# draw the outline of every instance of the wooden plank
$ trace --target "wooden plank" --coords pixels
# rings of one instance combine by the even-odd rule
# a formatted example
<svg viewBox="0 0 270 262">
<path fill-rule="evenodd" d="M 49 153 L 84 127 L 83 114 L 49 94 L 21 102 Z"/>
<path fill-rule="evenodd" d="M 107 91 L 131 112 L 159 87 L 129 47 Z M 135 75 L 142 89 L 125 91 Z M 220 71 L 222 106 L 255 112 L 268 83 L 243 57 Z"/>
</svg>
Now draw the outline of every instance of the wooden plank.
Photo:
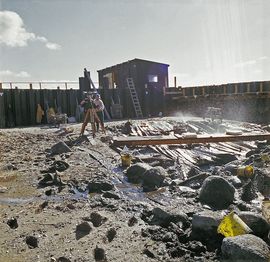
<svg viewBox="0 0 270 262">
<path fill-rule="evenodd" d="M 28 96 L 29 102 L 29 117 L 30 125 L 35 125 L 36 123 L 36 107 L 35 98 L 35 94 L 33 89 L 30 89 L 29 92 Z"/>
<path fill-rule="evenodd" d="M 0 128 L 4 128 L 5 126 L 5 108 L 4 97 L 4 93 L 3 89 L 0 88 Z"/>
<path fill-rule="evenodd" d="M 14 100 L 15 112 L 16 126 L 22 126 L 23 124 L 22 114 L 21 103 L 21 90 L 20 90 L 16 88 L 14 91 Z"/>
<path fill-rule="evenodd" d="M 259 134 L 237 135 L 199 135 L 193 138 L 187 138 L 179 136 L 178 138 L 171 136 L 158 136 L 136 137 L 114 137 L 113 142 L 113 146 L 125 146 L 123 145 L 132 146 L 147 145 L 178 144 L 182 144 L 205 143 L 209 143 L 226 142 L 243 141 L 266 140 L 270 140 L 270 133 L 265 133 L 263 134 Z"/>
</svg>

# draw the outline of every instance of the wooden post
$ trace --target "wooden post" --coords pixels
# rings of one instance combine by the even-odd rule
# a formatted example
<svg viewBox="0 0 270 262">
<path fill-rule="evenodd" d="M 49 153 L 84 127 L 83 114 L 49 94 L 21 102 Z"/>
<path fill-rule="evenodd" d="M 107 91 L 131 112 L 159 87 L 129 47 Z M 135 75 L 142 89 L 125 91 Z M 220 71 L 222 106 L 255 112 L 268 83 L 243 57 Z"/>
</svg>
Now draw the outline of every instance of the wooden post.
<svg viewBox="0 0 270 262">
<path fill-rule="evenodd" d="M 29 87 L 31 91 L 33 88 L 33 87 L 32 83 L 29 83 Z"/>
<path fill-rule="evenodd" d="M 12 83 L 10 81 L 10 89 L 12 89 Z"/>
<path fill-rule="evenodd" d="M 0 81 L 0 89 L 2 89 L 2 83 Z"/>
<path fill-rule="evenodd" d="M 234 93 L 237 94 L 238 94 L 238 86 L 239 85 L 235 84 L 235 86 L 234 90 L 235 88 Z"/>
<path fill-rule="evenodd" d="M 247 93 L 250 93 L 250 83 L 248 83 L 247 86 Z"/>
<path fill-rule="evenodd" d="M 202 95 L 205 96 L 205 87 L 203 85 L 202 90 Z"/>
<path fill-rule="evenodd" d="M 225 95 L 227 91 L 227 86 L 225 84 L 223 87 L 223 94 Z"/>
<path fill-rule="evenodd" d="M 67 91 L 67 83 L 65 81 L 65 87 Z"/>
<path fill-rule="evenodd" d="M 181 89 L 183 90 L 183 96 L 186 96 L 186 91 L 185 93 L 186 89 L 186 88 Z"/>
<path fill-rule="evenodd" d="M 42 89 L 41 82 L 39 82 L 39 86 L 41 90 Z"/>
<path fill-rule="evenodd" d="M 177 80 L 175 75 L 174 77 L 174 86 L 176 89 L 177 85 Z"/>
<path fill-rule="evenodd" d="M 260 82 L 260 87 L 259 92 L 262 93 L 263 93 L 263 82 Z"/>
</svg>

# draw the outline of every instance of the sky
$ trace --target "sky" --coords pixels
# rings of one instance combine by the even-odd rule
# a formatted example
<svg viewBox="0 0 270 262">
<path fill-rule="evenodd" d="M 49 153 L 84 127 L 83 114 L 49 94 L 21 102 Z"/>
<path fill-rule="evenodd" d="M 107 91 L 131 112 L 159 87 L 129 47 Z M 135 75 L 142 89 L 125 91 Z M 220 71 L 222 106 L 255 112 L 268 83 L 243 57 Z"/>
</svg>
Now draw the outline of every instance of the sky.
<svg viewBox="0 0 270 262">
<path fill-rule="evenodd" d="M 181 86 L 193 86 L 252 81 L 261 81 L 270 80 L 270 0 L 265 0 L 0 0 L 0 81 L 78 81 L 78 77 L 83 75 L 83 68 L 90 70 L 93 81 L 97 81 L 98 77 L 97 70 L 137 58 L 170 64 L 169 75 L 170 85 L 173 86 L 173 77 L 177 76 L 177 84 Z"/>
</svg>

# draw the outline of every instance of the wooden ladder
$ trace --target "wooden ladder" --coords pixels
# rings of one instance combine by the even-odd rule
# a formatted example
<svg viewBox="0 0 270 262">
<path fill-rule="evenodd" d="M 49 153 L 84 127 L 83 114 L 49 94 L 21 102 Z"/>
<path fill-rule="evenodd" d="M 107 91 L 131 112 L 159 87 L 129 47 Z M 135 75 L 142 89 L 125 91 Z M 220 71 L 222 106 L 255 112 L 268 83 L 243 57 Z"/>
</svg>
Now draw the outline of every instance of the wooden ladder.
<svg viewBox="0 0 270 262">
<path fill-rule="evenodd" d="M 135 112 L 137 118 L 142 118 L 143 116 L 140 104 L 137 93 L 135 87 L 134 83 L 133 78 L 127 78 L 126 81 L 127 79 L 127 84 L 130 91 L 130 93 L 132 100 Z"/>
</svg>

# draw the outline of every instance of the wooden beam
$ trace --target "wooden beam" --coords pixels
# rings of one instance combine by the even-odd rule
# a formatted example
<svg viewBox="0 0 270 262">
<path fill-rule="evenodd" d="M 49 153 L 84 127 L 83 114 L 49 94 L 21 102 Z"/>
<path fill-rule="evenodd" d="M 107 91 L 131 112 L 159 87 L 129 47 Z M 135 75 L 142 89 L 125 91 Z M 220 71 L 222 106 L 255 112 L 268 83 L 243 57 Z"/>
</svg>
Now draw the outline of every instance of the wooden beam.
<svg viewBox="0 0 270 262">
<path fill-rule="evenodd" d="M 180 136 L 147 136 L 143 137 L 139 136 L 123 137 L 114 137 L 113 142 L 113 146 L 125 146 L 123 145 L 132 146 L 151 145 L 182 144 L 205 143 L 231 142 L 241 141 L 245 141 L 266 140 L 270 141 L 270 133 L 263 133 L 265 134 L 231 135 L 199 135 L 193 138 L 188 138 Z"/>
</svg>

